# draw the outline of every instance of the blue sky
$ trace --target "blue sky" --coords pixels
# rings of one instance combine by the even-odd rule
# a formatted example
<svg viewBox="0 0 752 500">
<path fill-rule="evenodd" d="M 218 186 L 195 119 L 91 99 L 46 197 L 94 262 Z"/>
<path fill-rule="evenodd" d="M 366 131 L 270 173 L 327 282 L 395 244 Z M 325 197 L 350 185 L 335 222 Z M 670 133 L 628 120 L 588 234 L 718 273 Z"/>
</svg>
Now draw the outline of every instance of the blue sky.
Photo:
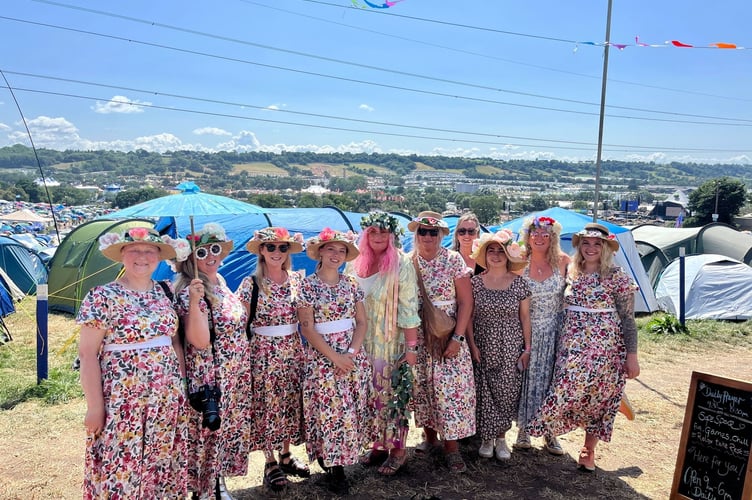
<svg viewBox="0 0 752 500">
<path fill-rule="evenodd" d="M 213 2 L 159 0 L 115 2 L 4 0 L 0 18 L 1 68 L 17 97 L 36 146 L 56 149 L 297 151 L 409 153 L 520 159 L 595 160 L 604 48 L 586 43 L 605 41 L 607 0 L 514 2 L 494 1 L 405 0 L 385 9 L 355 8 L 353 0 L 224 0 Z M 603 159 L 752 164 L 752 37 L 749 33 L 752 2 L 739 0 L 721 2 L 614 0 L 610 41 L 629 45 L 622 50 L 610 47 L 603 141 Z M 3 80 L 0 90 L 0 146 L 29 142 L 14 99 Z M 710 48 L 716 42 L 733 43 L 750 50 Z M 678 48 L 665 43 L 674 39 L 697 48 Z M 637 47 L 635 36 L 658 47 Z"/>
</svg>

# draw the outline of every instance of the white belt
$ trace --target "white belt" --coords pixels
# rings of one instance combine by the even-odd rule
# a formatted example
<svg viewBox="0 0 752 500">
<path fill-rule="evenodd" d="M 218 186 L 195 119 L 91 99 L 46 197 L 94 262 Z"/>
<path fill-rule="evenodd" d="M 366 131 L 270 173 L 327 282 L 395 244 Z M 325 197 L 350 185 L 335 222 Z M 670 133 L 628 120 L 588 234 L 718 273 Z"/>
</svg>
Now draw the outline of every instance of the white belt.
<svg viewBox="0 0 752 500">
<path fill-rule="evenodd" d="M 431 301 L 434 306 L 437 307 L 453 305 L 457 302 L 454 300 L 444 300 L 442 301 Z"/>
<path fill-rule="evenodd" d="M 115 344 L 111 343 L 103 345 L 103 351 L 107 352 L 112 351 L 141 350 L 172 345 L 172 338 L 166 335 L 162 335 L 142 342 L 129 343 L 123 344 Z"/>
<path fill-rule="evenodd" d="M 345 331 L 349 329 L 353 326 L 354 322 L 352 318 L 338 320 L 319 323 L 315 323 L 314 325 L 316 332 L 322 335 Z"/>
<path fill-rule="evenodd" d="M 273 337 L 279 337 L 288 336 L 298 331 L 298 323 L 271 326 L 264 326 L 254 327 L 253 330 L 254 333 L 264 336 Z"/>
<path fill-rule="evenodd" d="M 616 312 L 616 308 L 595 309 L 572 305 L 569 305 L 565 308 L 568 310 L 577 312 L 596 313 Z"/>
</svg>

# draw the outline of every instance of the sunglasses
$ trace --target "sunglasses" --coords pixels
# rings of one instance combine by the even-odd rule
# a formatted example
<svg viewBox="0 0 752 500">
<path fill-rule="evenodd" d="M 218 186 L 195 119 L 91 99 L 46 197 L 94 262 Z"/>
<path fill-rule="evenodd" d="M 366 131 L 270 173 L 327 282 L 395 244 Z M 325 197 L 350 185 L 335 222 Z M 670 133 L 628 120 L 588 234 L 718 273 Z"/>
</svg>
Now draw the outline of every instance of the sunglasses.
<svg viewBox="0 0 752 500">
<path fill-rule="evenodd" d="M 268 252 L 275 252 L 278 248 L 281 253 L 285 253 L 289 250 L 290 246 L 289 244 L 272 244 L 266 243 L 268 244 L 264 244 L 264 246 Z"/>
<path fill-rule="evenodd" d="M 204 260 L 210 255 L 216 257 L 222 253 L 222 246 L 216 243 L 210 245 L 197 248 L 194 252 L 195 257 L 199 260 Z"/>
<path fill-rule="evenodd" d="M 418 228 L 416 233 L 420 236 L 424 236 L 429 235 L 432 237 L 437 237 L 439 233 L 439 229 Z"/>
<path fill-rule="evenodd" d="M 457 230 L 457 234 L 461 236 L 468 235 L 472 236 L 476 234 L 477 230 L 478 229 L 472 228 L 461 228 Z"/>
</svg>

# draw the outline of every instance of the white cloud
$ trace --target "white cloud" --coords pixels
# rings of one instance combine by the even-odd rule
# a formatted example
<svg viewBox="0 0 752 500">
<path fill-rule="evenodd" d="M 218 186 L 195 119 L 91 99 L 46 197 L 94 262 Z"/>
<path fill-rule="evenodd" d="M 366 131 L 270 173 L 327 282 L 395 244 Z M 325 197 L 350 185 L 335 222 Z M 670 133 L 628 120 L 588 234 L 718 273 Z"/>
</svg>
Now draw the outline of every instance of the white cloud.
<svg viewBox="0 0 752 500">
<path fill-rule="evenodd" d="M 36 146 L 63 150 L 68 149 L 84 148 L 84 143 L 78 133 L 78 129 L 71 123 L 62 117 L 55 117 L 39 116 L 39 117 L 26 121 Z M 10 133 L 9 137 L 13 143 L 28 144 L 28 136 L 25 130 Z"/>
<path fill-rule="evenodd" d="M 231 133 L 223 129 L 215 127 L 202 127 L 204 128 L 193 129 L 193 133 L 197 135 L 205 135 L 226 136 L 232 136 Z"/>
<path fill-rule="evenodd" d="M 0 123 L 0 131 L 6 132 L 11 130 L 11 127 L 1 122 Z"/>
<path fill-rule="evenodd" d="M 374 108 L 366 104 L 362 104 L 358 106 L 360 110 L 364 110 L 368 112 L 370 112 L 374 111 Z"/>
<path fill-rule="evenodd" d="M 265 108 L 266 110 L 270 110 L 275 111 L 280 109 L 279 105 L 273 104 L 271 105 L 270 105 Z"/>
<path fill-rule="evenodd" d="M 151 105 L 151 102 L 131 100 L 124 96 L 117 95 L 112 97 L 110 101 L 97 101 L 92 108 L 96 113 L 104 114 L 117 113 L 125 114 L 140 113 L 144 112 L 144 108 L 136 104 Z"/>
</svg>

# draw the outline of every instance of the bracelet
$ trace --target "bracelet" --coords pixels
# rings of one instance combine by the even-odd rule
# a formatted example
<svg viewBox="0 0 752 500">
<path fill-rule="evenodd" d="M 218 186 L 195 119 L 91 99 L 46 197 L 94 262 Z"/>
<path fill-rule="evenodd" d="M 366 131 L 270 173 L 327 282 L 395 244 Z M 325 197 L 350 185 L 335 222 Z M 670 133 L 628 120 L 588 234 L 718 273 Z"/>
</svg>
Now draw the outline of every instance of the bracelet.
<svg viewBox="0 0 752 500">
<path fill-rule="evenodd" d="M 408 345 L 406 348 L 406 353 L 413 354 L 417 354 L 418 352 L 417 346 L 412 346 Z"/>
<path fill-rule="evenodd" d="M 453 333 L 451 339 L 457 341 L 455 342 L 461 343 L 465 341 L 465 337 L 456 333 Z"/>
<path fill-rule="evenodd" d="M 529 354 L 531 353 L 531 349 L 529 348 L 522 350 L 522 354 L 526 354 L 525 353 Z"/>
<path fill-rule="evenodd" d="M 356 352 L 354 348 L 350 347 L 347 349 L 347 353 L 351 354 L 355 354 L 355 352 Z"/>
</svg>

